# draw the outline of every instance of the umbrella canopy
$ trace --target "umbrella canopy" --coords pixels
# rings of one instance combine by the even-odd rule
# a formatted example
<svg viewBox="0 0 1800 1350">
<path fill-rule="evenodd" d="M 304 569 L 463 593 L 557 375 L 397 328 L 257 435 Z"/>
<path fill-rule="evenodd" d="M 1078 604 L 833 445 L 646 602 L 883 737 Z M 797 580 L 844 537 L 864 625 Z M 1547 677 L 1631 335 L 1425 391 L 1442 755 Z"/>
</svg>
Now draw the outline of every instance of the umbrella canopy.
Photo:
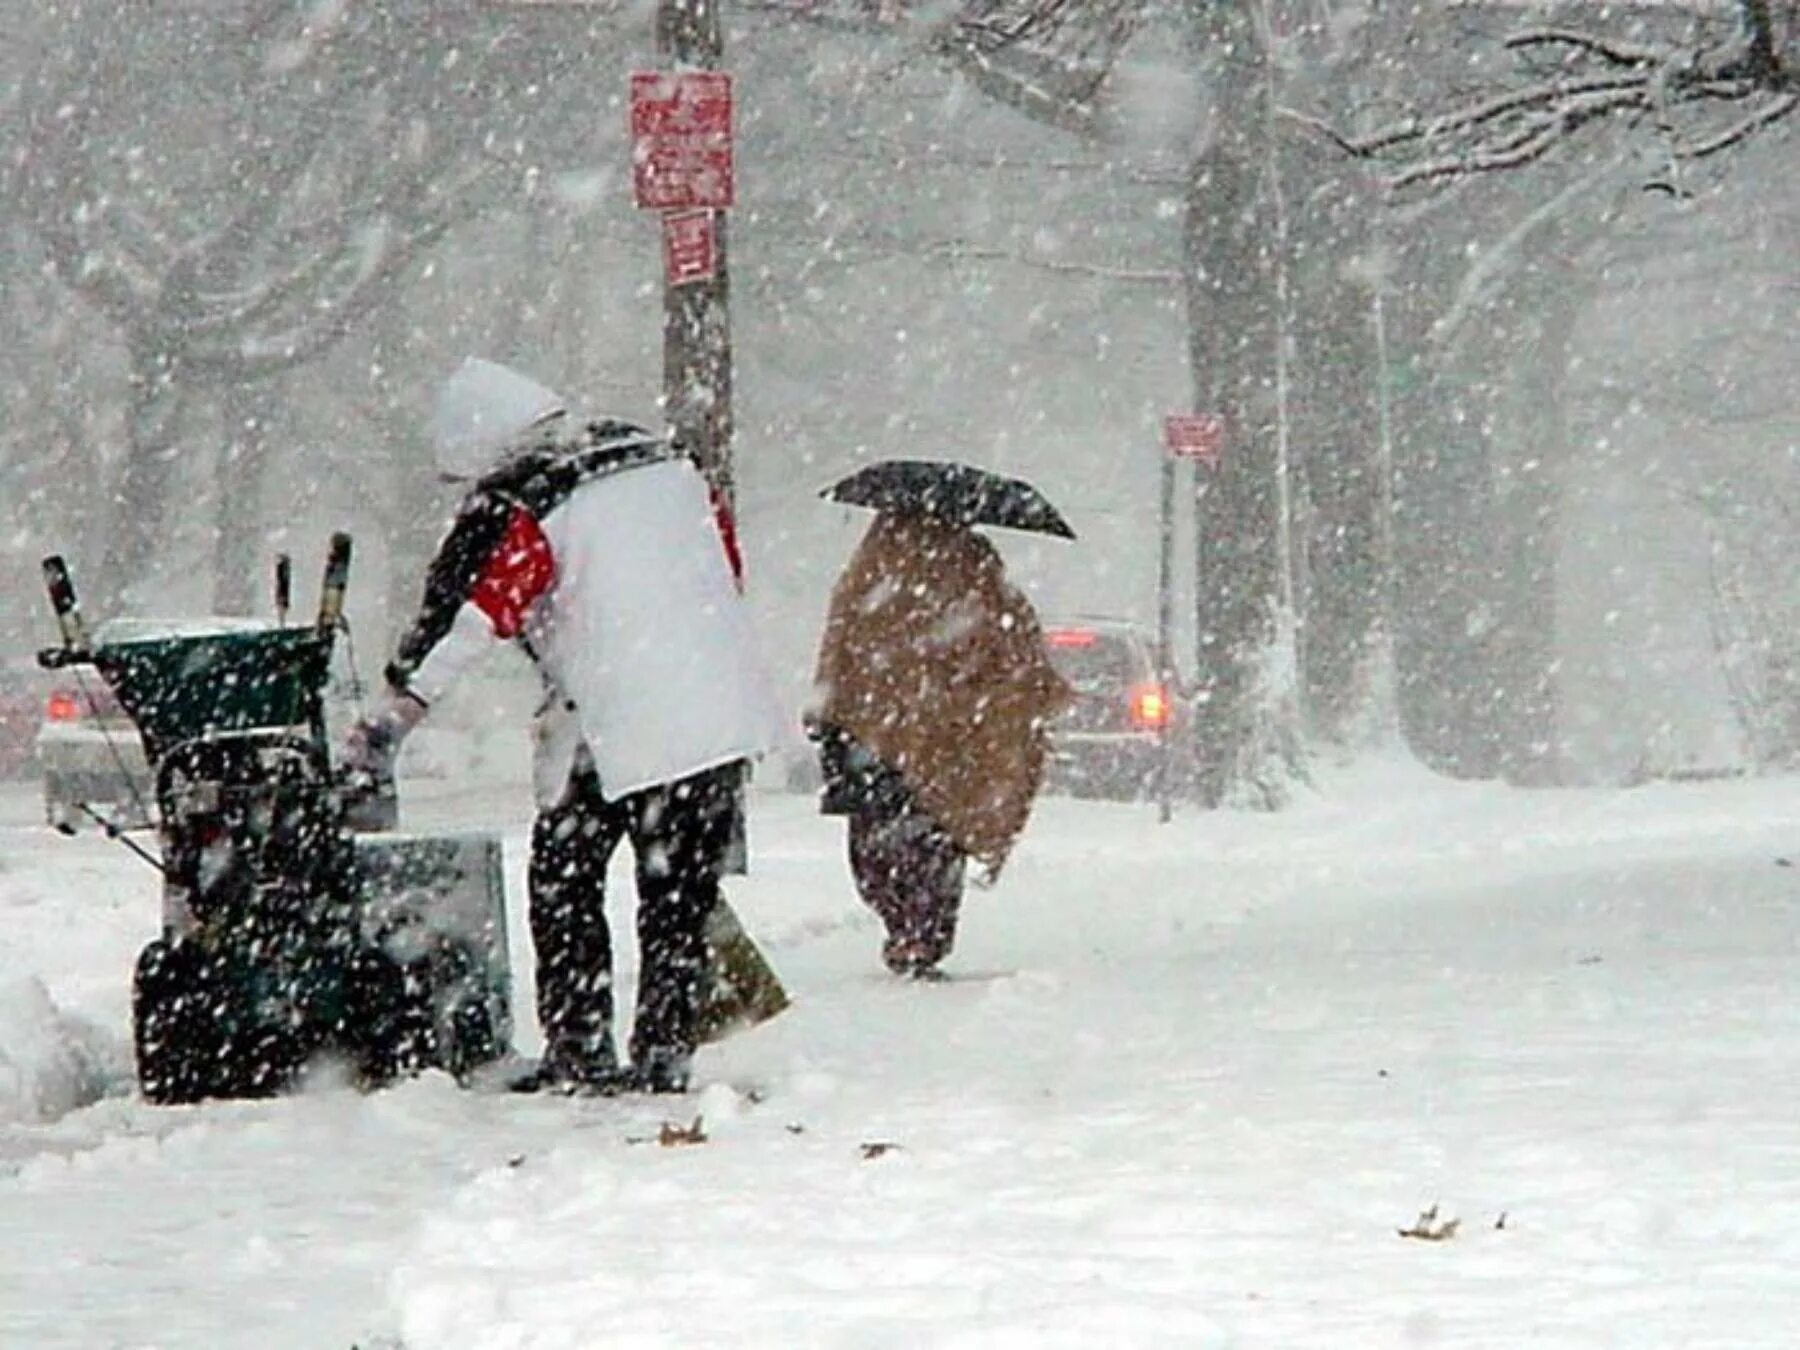
<svg viewBox="0 0 1800 1350">
<path fill-rule="evenodd" d="M 822 490 L 821 495 L 830 500 L 896 514 L 920 514 L 958 525 L 999 527 L 1074 539 L 1076 534 L 1055 507 L 1031 484 L 958 462 L 925 460 L 889 460 L 869 465 Z"/>
</svg>

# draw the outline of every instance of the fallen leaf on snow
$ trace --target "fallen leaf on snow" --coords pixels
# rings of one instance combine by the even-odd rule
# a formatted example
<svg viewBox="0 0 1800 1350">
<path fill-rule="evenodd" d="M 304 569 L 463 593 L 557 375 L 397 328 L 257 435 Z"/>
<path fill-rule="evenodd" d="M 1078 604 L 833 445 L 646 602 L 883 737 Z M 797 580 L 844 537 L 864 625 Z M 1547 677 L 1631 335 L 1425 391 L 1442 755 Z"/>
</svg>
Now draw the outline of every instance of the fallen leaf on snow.
<svg viewBox="0 0 1800 1350">
<path fill-rule="evenodd" d="M 697 1115 L 690 1125 L 684 1127 L 674 1123 L 665 1121 L 661 1126 L 658 1136 L 658 1143 L 664 1148 L 692 1145 L 707 1142 L 708 1136 L 703 1127 L 703 1119 Z"/>
<path fill-rule="evenodd" d="M 1460 1225 L 1460 1220 L 1453 1217 L 1440 1220 L 1438 1216 L 1438 1208 L 1435 1204 L 1420 1213 L 1411 1227 L 1397 1230 L 1399 1237 L 1437 1242 L 1447 1240 L 1454 1237 Z"/>
</svg>

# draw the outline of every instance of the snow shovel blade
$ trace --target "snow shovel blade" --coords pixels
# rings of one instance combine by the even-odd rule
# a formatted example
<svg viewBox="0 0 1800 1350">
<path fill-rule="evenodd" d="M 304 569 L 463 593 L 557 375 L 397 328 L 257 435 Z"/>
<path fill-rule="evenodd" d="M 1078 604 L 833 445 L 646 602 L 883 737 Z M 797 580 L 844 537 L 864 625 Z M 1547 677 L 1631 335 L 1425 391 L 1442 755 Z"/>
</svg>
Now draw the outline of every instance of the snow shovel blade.
<svg viewBox="0 0 1800 1350">
<path fill-rule="evenodd" d="M 790 1004 L 782 983 L 723 896 L 708 917 L 706 932 L 708 959 L 707 979 L 699 1015 L 698 1036 L 701 1043 L 711 1043 L 775 1017 Z"/>
<path fill-rule="evenodd" d="M 444 1068 L 464 1067 L 503 1052 L 511 1045 L 510 976 L 501 842 L 498 836 L 479 832 L 441 835 L 392 833 L 353 836 L 355 885 L 363 918 L 365 941 L 376 943 L 406 971 L 428 1001 Z"/>
</svg>

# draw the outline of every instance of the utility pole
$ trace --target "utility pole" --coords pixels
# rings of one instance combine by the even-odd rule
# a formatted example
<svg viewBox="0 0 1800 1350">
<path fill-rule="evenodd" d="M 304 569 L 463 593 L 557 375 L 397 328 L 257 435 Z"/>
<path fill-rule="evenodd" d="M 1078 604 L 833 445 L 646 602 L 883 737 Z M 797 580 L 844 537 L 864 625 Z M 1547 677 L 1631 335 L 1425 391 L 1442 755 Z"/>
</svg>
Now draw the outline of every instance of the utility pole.
<svg viewBox="0 0 1800 1350">
<path fill-rule="evenodd" d="M 664 264 L 664 414 L 677 448 L 693 457 L 718 500 L 735 515 L 736 477 L 732 454 L 732 373 L 726 215 L 735 198 L 732 157 L 732 95 L 729 75 L 723 72 L 722 0 L 656 0 L 655 45 L 660 71 L 633 77 L 634 189 L 640 206 L 661 211 Z M 749 871 L 745 772 L 739 781 L 724 871 L 737 876 Z M 709 958 L 715 968 L 727 963 L 722 954 L 734 945 L 735 918 L 721 898 L 709 923 Z"/>
<path fill-rule="evenodd" d="M 664 413 L 679 445 L 693 456 L 712 486 L 728 504 L 735 505 L 735 473 L 732 458 L 732 357 L 729 312 L 726 211 L 708 208 L 713 252 L 712 275 L 681 283 L 671 276 L 664 281 Z M 658 0 L 655 22 L 656 50 L 664 71 L 719 70 L 723 61 L 722 0 Z"/>
</svg>

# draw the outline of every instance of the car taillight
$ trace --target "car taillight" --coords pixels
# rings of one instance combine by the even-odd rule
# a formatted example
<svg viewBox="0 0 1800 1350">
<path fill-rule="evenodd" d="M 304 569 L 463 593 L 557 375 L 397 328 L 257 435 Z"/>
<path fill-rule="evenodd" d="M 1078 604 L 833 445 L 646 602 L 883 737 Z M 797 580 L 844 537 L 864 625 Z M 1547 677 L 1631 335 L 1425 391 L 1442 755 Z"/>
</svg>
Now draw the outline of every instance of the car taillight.
<svg viewBox="0 0 1800 1350">
<path fill-rule="evenodd" d="M 1170 708 L 1164 691 L 1159 685 L 1143 685 L 1133 690 L 1130 700 L 1129 713 L 1133 726 L 1140 730 L 1160 730 L 1168 723 Z"/>
<path fill-rule="evenodd" d="M 1046 632 L 1046 641 L 1048 646 L 1062 648 L 1093 646 L 1096 641 L 1096 634 L 1089 630 L 1066 629 L 1057 629 Z"/>
<path fill-rule="evenodd" d="M 81 705 L 75 694 L 66 690 L 55 690 L 48 696 L 45 712 L 46 720 L 53 722 L 70 722 L 79 720 L 82 714 Z"/>
</svg>

